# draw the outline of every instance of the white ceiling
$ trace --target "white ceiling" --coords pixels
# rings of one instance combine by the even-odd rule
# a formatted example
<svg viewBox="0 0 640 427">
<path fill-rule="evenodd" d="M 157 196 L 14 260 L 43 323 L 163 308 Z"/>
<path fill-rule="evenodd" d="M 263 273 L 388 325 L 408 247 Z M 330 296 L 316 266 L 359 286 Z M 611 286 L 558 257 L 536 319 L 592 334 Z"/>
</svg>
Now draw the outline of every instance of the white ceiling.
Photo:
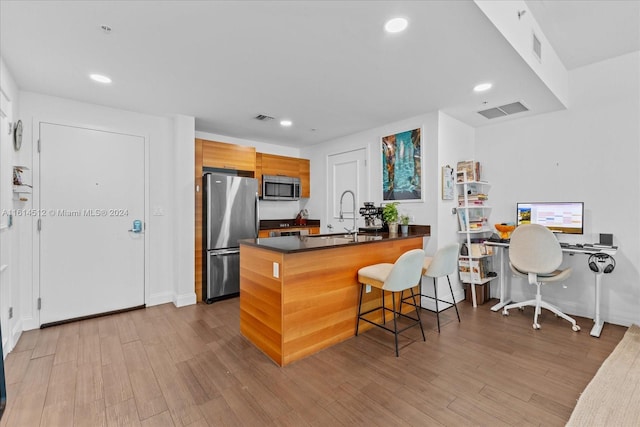
<svg viewBox="0 0 640 427">
<path fill-rule="evenodd" d="M 511 118 L 487 120 L 476 111 L 520 100 L 532 110 L 512 117 L 544 113 L 562 108 L 559 101 L 529 68 L 472 1 L 216 1 L 1 1 L 0 6 L 0 53 L 21 89 L 117 108 L 159 115 L 185 114 L 195 117 L 197 130 L 290 146 L 309 145 L 440 109 L 474 127 Z M 569 1 L 527 0 L 527 4 L 568 69 L 640 49 L 638 1 Z M 409 30 L 392 36 L 381 30 L 386 19 L 399 15 L 409 18 Z M 114 80 L 108 87 L 88 80 L 90 73 L 104 73 Z M 486 81 L 494 82 L 494 88 L 483 96 L 472 92 L 473 85 Z M 253 118 L 262 113 L 279 119 L 264 123 Z M 293 127 L 283 128 L 276 122 L 283 117 L 293 120 Z M 114 29 L 106 36 L 99 27 L 105 23 Z"/>
<path fill-rule="evenodd" d="M 567 69 L 570 70 L 614 57 L 640 50 L 640 0 L 526 0 L 527 5 Z"/>
</svg>

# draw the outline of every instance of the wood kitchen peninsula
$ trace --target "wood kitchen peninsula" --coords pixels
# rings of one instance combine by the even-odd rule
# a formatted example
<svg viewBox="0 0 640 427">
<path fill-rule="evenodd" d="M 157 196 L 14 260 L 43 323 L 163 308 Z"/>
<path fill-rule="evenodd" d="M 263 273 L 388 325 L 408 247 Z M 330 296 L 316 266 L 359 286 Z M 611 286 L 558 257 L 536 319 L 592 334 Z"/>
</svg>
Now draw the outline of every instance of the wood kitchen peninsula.
<svg viewBox="0 0 640 427">
<path fill-rule="evenodd" d="M 341 235 L 295 236 L 249 239 L 240 241 L 240 328 L 243 335 L 279 365 L 284 366 L 345 340 L 355 335 L 358 302 L 360 285 L 357 280 L 357 271 L 364 266 L 385 262 L 393 263 L 403 253 L 414 248 L 423 248 L 423 238 L 430 235 L 430 227 L 415 225 L 407 236 L 382 233 L 377 236 L 359 234 L 357 243 L 350 237 Z M 380 294 L 375 290 L 363 296 L 363 311 L 380 303 Z M 365 330 L 372 326 L 362 323 L 360 329 Z M 405 311 L 409 311 L 414 308 L 407 305 Z M 391 305 L 391 298 L 387 298 L 387 303 Z"/>
</svg>

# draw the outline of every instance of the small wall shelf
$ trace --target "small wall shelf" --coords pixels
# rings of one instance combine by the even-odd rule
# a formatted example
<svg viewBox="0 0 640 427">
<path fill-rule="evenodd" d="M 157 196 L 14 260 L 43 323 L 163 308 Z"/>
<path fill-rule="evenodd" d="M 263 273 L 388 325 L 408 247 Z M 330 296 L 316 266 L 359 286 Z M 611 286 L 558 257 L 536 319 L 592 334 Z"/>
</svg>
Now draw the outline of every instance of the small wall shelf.
<svg viewBox="0 0 640 427">
<path fill-rule="evenodd" d="M 13 166 L 13 199 L 19 201 L 27 202 L 29 199 L 31 193 L 32 195 L 31 174 L 29 167 L 16 165 L 17 166 Z"/>
</svg>

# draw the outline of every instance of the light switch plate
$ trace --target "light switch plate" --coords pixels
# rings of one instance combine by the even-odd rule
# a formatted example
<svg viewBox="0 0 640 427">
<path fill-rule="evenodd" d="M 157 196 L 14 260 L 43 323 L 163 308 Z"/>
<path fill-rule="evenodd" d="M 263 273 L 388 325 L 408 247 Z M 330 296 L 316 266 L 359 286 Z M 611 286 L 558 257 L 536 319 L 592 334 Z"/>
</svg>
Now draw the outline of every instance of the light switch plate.
<svg viewBox="0 0 640 427">
<path fill-rule="evenodd" d="M 279 263 L 275 262 L 273 262 L 273 277 L 275 278 L 279 278 Z"/>
</svg>

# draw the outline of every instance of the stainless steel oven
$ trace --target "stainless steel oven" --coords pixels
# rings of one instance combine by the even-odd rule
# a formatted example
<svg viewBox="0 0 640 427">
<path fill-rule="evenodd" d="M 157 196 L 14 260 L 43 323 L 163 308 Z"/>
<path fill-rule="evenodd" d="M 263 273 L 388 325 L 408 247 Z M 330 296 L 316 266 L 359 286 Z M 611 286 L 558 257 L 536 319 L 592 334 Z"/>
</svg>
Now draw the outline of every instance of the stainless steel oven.
<svg viewBox="0 0 640 427">
<path fill-rule="evenodd" d="M 301 194 L 300 179 L 295 177 L 266 175 L 263 175 L 262 180 L 262 196 L 263 200 L 298 200 Z"/>
<path fill-rule="evenodd" d="M 269 233 L 269 237 L 294 236 L 297 235 L 306 235 L 310 234 L 308 229 L 299 229 L 297 230 L 278 230 L 270 231 Z"/>
</svg>

